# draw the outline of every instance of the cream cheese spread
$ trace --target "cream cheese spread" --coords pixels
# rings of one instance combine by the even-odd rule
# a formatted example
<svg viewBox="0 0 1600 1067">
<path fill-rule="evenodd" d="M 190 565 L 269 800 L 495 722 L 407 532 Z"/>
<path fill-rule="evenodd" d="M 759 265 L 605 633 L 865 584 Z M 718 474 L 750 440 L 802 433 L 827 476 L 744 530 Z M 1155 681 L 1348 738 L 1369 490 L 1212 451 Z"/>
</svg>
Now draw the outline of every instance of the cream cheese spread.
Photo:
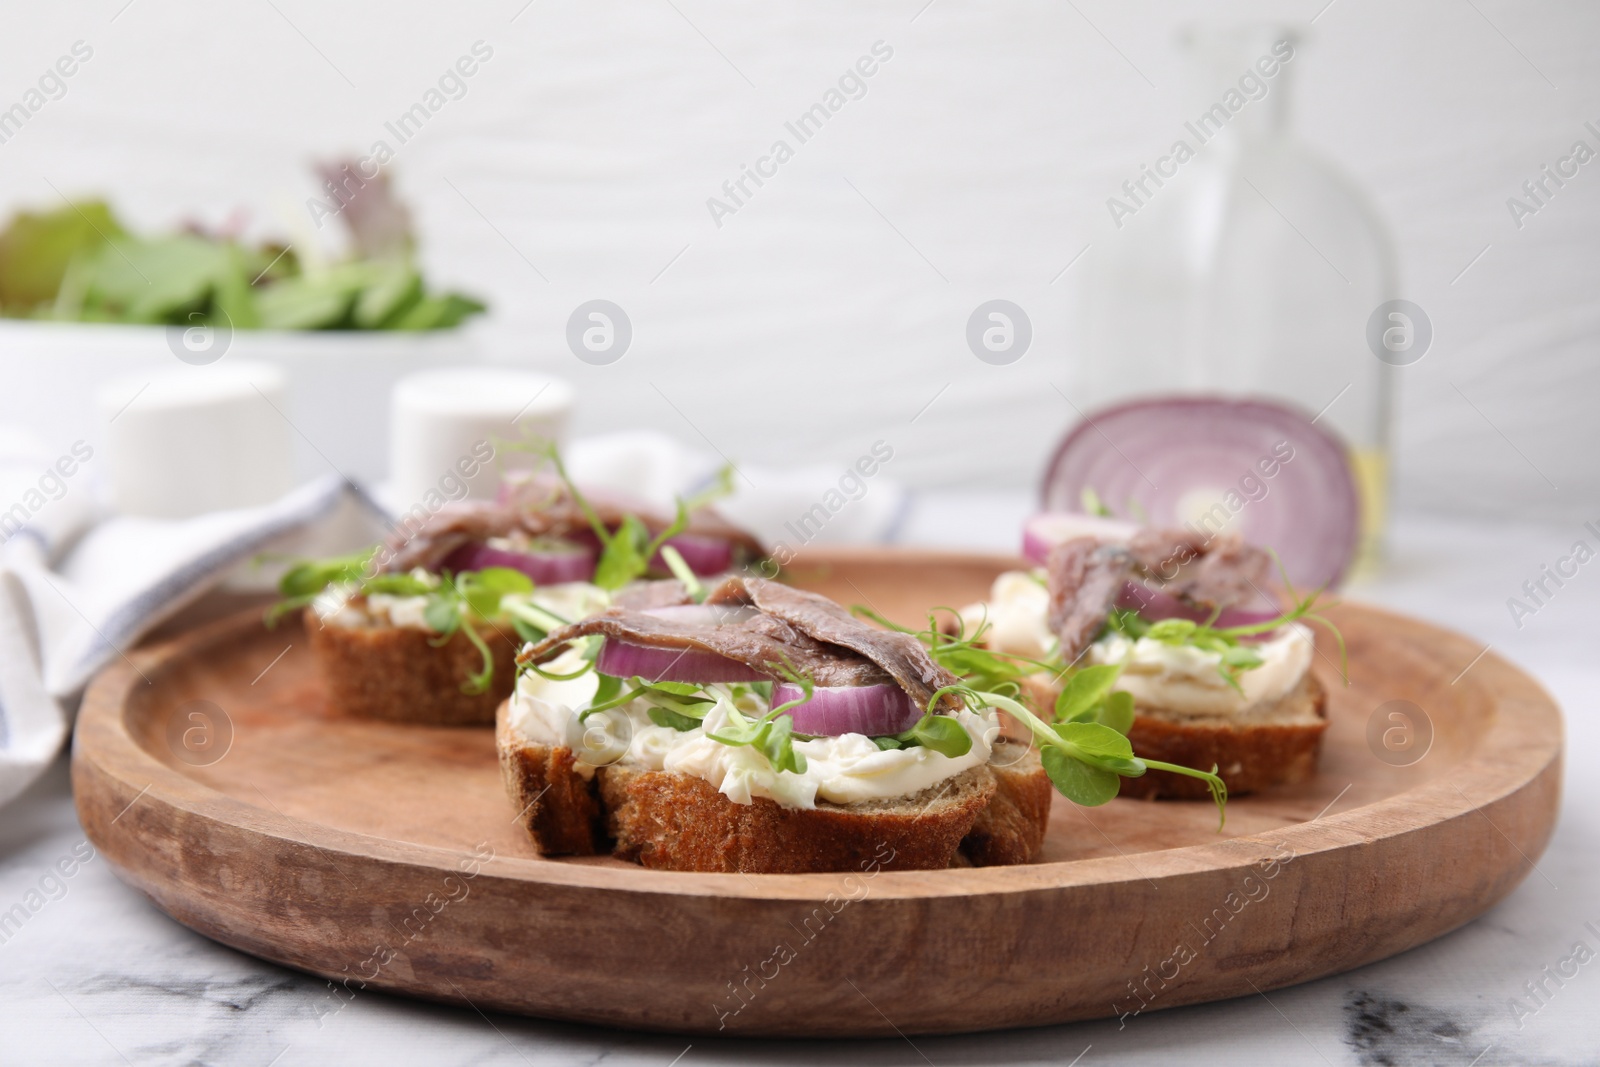
<svg viewBox="0 0 1600 1067">
<path fill-rule="evenodd" d="M 579 773 L 592 776 L 594 764 L 617 762 L 642 768 L 687 774 L 706 780 L 732 801 L 748 805 L 758 795 L 792 808 L 814 808 L 819 801 L 841 804 L 910 796 L 986 762 L 1000 729 L 994 712 L 961 711 L 956 716 L 973 741 L 970 751 L 953 758 L 924 747 L 881 750 L 867 735 L 849 734 L 795 741 L 794 750 L 805 757 L 806 769 L 801 773 L 775 771 L 764 754 L 752 746 L 727 745 L 706 735 L 723 731 L 735 712 L 749 720 L 767 713 L 767 703 L 748 686 L 710 685 L 704 690 L 717 701 L 698 728 L 686 731 L 656 725 L 648 716 L 648 706 L 642 699 L 590 717 L 580 724 L 574 710 L 591 702 L 599 679 L 592 671 L 574 680 L 552 680 L 528 671 L 521 676 L 509 710 L 512 729 L 534 742 L 571 747 L 580 754 Z M 582 652 L 573 648 L 544 667 L 549 674 L 567 674 L 583 666 Z"/>
</svg>

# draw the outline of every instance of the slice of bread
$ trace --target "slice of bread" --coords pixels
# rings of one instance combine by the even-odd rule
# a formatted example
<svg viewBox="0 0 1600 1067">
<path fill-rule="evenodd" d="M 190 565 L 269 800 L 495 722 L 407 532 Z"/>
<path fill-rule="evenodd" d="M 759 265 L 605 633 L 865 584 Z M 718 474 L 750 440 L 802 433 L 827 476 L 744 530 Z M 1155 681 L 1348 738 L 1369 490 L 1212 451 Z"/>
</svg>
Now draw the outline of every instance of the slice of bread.
<svg viewBox="0 0 1600 1067">
<path fill-rule="evenodd" d="M 1030 743 L 1002 738 L 994 747 L 988 769 L 996 781 L 996 792 L 960 845 L 960 854 L 973 866 L 1015 865 L 1033 862 L 1042 848 L 1055 790 L 1043 768 L 1038 751 Z"/>
<path fill-rule="evenodd" d="M 913 796 L 840 805 L 821 802 L 813 809 L 791 809 L 759 796 L 750 804 L 735 803 L 699 777 L 620 765 L 597 768 L 590 780 L 579 775 L 570 749 L 532 741 L 510 728 L 508 700 L 497 714 L 497 742 L 504 783 L 519 819 L 543 855 L 589 855 L 608 851 L 651 868 L 702 872 L 809 873 L 857 871 L 875 863 L 884 869 L 907 870 L 1028 862 L 1038 854 L 1048 819 L 1050 785 L 1035 754 L 1021 745 L 1000 744 L 995 763 L 973 768 Z"/>
<path fill-rule="evenodd" d="M 608 851 L 605 833 L 605 821 L 595 774 L 584 775 L 579 771 L 572 748 L 536 743 L 513 731 L 509 719 L 510 700 L 503 701 L 496 713 L 496 746 L 504 785 L 517 813 L 516 820 L 532 837 L 541 855 L 595 855 Z"/>
<path fill-rule="evenodd" d="M 1215 765 L 1231 796 L 1247 794 L 1282 785 L 1296 784 L 1313 777 L 1326 725 L 1326 691 L 1309 671 L 1297 686 L 1276 702 L 1242 715 L 1199 715 L 1136 704 L 1134 721 L 1128 735 L 1136 756 L 1208 771 Z M 1202 780 L 1169 772 L 1151 771 L 1140 777 L 1123 779 L 1122 796 L 1183 799 L 1208 799 L 1211 794 Z M 1053 706 L 1055 690 L 1031 678 L 1026 684 L 1035 706 L 1047 710 Z"/>
<path fill-rule="evenodd" d="M 363 718 L 432 725 L 485 725 L 494 723 L 496 708 L 514 689 L 518 641 L 511 629 L 478 628 L 493 656 L 494 672 L 487 691 L 473 695 L 463 691 L 463 684 L 482 669 L 482 654 L 464 634 L 456 633 L 440 647 L 430 643 L 436 636 L 420 629 L 385 626 L 359 627 L 327 625 L 308 607 L 305 623 L 314 657 L 332 708 L 338 713 Z"/>
<path fill-rule="evenodd" d="M 948 868 L 962 840 L 996 792 L 995 780 L 985 767 L 975 767 L 912 796 L 840 805 L 820 801 L 814 809 L 786 808 L 769 799 L 757 797 L 749 805 L 732 802 L 703 778 L 615 765 L 598 771 L 616 856 L 653 868 L 692 871 L 760 873 L 810 873 L 861 870 L 875 862 L 892 871 Z"/>
</svg>

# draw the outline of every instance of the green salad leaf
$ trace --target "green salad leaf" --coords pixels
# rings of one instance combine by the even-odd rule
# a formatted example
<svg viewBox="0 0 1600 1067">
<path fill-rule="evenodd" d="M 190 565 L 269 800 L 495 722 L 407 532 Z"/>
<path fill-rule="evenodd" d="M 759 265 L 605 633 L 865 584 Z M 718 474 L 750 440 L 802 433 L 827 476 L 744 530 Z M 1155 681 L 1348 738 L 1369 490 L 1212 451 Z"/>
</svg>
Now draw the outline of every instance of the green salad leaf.
<svg viewBox="0 0 1600 1067">
<path fill-rule="evenodd" d="M 276 243 L 248 244 L 232 233 L 208 233 L 199 227 L 161 236 L 137 235 L 123 225 L 104 202 L 90 199 L 45 212 L 18 212 L 0 233 L 0 315 L 69 321 L 298 330 L 431 330 L 452 328 L 486 307 L 462 293 L 430 293 L 414 260 L 414 242 L 408 238 L 369 248 L 356 245 L 357 258 L 327 265 L 300 257 L 291 246 Z M 376 200 L 392 196 L 386 181 L 370 181 L 359 194 Z M 346 210 L 339 215 L 348 225 L 373 212 Z M 389 218 L 407 219 L 402 209 L 387 212 Z"/>
</svg>

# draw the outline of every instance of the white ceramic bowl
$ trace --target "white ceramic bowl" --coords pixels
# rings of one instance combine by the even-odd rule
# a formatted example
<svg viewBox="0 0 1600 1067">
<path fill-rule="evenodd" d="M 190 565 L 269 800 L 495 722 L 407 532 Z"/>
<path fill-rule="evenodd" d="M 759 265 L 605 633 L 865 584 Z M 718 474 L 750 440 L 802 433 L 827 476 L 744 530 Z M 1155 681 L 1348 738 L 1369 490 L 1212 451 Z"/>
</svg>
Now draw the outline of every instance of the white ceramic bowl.
<svg viewBox="0 0 1600 1067">
<path fill-rule="evenodd" d="M 197 373 L 238 359 L 279 366 L 289 378 L 285 415 L 294 436 L 296 482 L 333 470 L 370 483 L 384 477 L 388 464 L 390 389 L 399 378 L 423 369 L 480 362 L 480 347 L 474 327 L 428 333 L 313 331 L 304 332 L 236 331 L 217 362 L 195 367 Z M 106 417 L 98 412 L 94 397 L 106 382 L 145 370 L 178 368 L 193 360 L 179 360 L 165 327 L 106 325 L 0 320 L 0 423 L 24 427 L 58 452 L 80 438 L 100 447 L 106 443 Z"/>
</svg>

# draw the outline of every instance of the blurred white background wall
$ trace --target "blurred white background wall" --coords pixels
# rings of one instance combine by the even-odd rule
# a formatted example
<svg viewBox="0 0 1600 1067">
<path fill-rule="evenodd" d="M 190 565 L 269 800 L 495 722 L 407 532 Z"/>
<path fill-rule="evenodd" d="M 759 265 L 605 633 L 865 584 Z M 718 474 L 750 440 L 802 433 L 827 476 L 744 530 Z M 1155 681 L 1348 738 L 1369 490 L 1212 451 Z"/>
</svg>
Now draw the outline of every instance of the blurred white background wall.
<svg viewBox="0 0 1600 1067">
<path fill-rule="evenodd" d="M 564 374 L 581 388 L 576 432 L 646 425 L 759 465 L 856 456 L 876 438 L 893 442 L 895 475 L 918 485 L 1032 485 L 1073 412 L 1048 383 L 1068 381 L 1075 360 L 1073 281 L 1118 234 L 1105 205 L 1124 179 L 1165 149 L 1190 108 L 1174 32 L 1199 10 L 1180 2 L 864 0 L 749 5 L 710 0 L 389 0 L 385 2 L 102 0 L 14 8 L 0 42 L 0 109 L 18 99 L 78 40 L 94 51 L 56 98 L 0 146 L 0 208 L 58 206 L 62 195 L 106 194 L 136 228 L 168 228 L 191 216 L 218 225 L 241 206 L 251 212 L 250 233 L 335 244 L 337 226 L 311 227 L 312 161 L 367 153 L 380 138 L 397 150 L 390 172 L 417 215 L 430 279 L 486 296 L 494 310 L 484 336 L 492 355 Z M 1427 309 L 1436 332 L 1431 352 L 1401 375 L 1396 464 L 1401 507 L 1595 517 L 1600 452 L 1600 163 L 1587 166 L 1519 230 L 1505 201 L 1600 123 L 1600 6 L 1577 2 L 1309 0 L 1303 3 L 1207 3 L 1206 18 L 1314 21 L 1295 63 L 1295 129 L 1367 189 L 1392 229 L 1401 262 L 1400 294 Z M 893 52 L 853 99 L 719 227 L 706 206 L 878 42 Z M 976 304 L 1000 296 L 1022 305 L 1034 323 L 1034 345 L 1018 364 L 989 367 L 969 352 L 963 332 Z M 619 363 L 588 367 L 566 350 L 566 318 L 580 302 L 615 300 L 633 320 L 633 346 Z M 478 42 L 493 54 L 407 143 L 386 130 Z"/>
</svg>

